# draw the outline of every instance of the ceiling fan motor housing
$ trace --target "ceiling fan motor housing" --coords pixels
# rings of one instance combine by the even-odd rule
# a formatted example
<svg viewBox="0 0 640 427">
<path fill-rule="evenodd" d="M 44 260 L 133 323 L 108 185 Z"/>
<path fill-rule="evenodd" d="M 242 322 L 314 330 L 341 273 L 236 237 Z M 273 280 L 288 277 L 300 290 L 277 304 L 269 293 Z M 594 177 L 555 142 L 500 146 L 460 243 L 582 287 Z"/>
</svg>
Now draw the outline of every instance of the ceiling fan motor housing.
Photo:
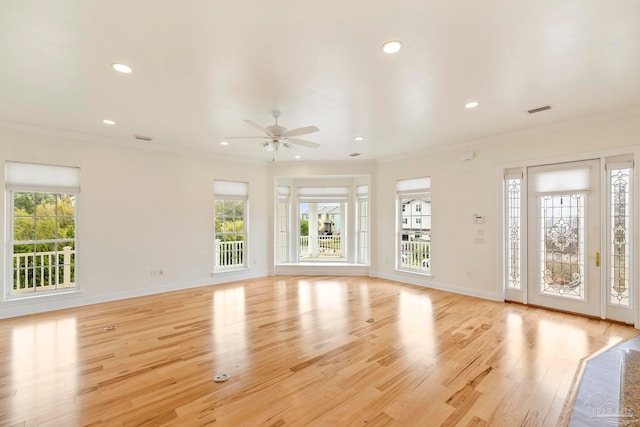
<svg viewBox="0 0 640 427">
<path fill-rule="evenodd" d="M 278 136 L 282 135 L 282 134 L 286 133 L 287 129 L 287 128 L 284 127 L 276 124 L 277 125 L 272 125 L 267 127 L 267 128 L 273 135 Z"/>
</svg>

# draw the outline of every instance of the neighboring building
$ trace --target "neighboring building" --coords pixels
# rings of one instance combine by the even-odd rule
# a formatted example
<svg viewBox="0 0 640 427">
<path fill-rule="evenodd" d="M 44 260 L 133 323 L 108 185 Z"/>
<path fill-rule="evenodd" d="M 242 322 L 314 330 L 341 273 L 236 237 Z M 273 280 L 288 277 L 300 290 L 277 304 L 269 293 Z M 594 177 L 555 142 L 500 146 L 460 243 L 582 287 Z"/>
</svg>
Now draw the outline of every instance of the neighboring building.
<svg viewBox="0 0 640 427">
<path fill-rule="evenodd" d="M 412 199 L 402 204 L 402 240 L 411 240 L 418 239 L 429 240 L 431 229 L 431 202 L 423 199 Z"/>
<path fill-rule="evenodd" d="M 335 205 L 321 205 L 318 207 L 317 220 L 317 228 L 319 235 L 338 234 L 340 233 L 340 208 L 339 203 Z M 307 209 L 300 213 L 301 220 L 305 220 L 309 221 L 309 213 Z"/>
</svg>

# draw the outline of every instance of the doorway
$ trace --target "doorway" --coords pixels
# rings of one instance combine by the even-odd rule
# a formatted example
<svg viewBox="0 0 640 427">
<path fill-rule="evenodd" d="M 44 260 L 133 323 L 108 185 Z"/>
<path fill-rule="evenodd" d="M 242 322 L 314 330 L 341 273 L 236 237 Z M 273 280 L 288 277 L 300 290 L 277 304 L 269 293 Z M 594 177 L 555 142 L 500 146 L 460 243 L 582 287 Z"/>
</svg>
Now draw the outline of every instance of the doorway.
<svg viewBox="0 0 640 427">
<path fill-rule="evenodd" d="M 633 197 L 633 155 L 623 155 L 587 160 L 534 166 L 505 170 L 504 186 L 505 190 L 505 299 L 543 307 L 629 323 L 634 323 L 634 268 Z"/>
<path fill-rule="evenodd" d="M 600 197 L 599 160 L 586 161 L 533 167 L 528 168 L 528 267 L 528 279 L 527 300 L 532 304 L 596 317 L 600 317 L 601 301 L 600 249 L 601 244 Z"/>
</svg>

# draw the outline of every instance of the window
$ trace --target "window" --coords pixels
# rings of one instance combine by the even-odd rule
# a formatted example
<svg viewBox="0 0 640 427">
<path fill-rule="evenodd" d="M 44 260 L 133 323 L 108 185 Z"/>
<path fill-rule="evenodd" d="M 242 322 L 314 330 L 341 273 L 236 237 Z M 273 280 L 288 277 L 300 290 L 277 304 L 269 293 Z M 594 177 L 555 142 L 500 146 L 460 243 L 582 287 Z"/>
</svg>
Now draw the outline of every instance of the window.
<svg viewBox="0 0 640 427">
<path fill-rule="evenodd" d="M 431 240 L 431 216 L 430 177 L 402 180 L 397 181 L 398 218 L 398 244 L 397 267 L 402 270 L 418 272 L 431 272 L 430 246 Z"/>
<path fill-rule="evenodd" d="M 347 257 L 346 250 L 347 235 L 346 231 L 347 205 L 349 193 L 349 187 L 297 187 L 299 216 L 298 261 L 304 261 L 323 262 L 346 261 Z"/>
<path fill-rule="evenodd" d="M 277 190 L 276 207 L 276 263 L 283 263 L 288 262 L 289 219 L 290 199 L 290 187 L 286 186 L 278 186 Z"/>
<path fill-rule="evenodd" d="M 357 235 L 358 242 L 357 249 L 357 259 L 358 263 L 368 264 L 369 256 L 369 216 L 368 185 L 361 185 L 356 187 L 357 201 L 357 228 L 358 226 Z"/>
<path fill-rule="evenodd" d="M 11 162 L 6 162 L 6 185 L 10 215 L 7 217 L 9 234 L 8 232 L 9 279 L 6 294 L 7 298 L 18 298 L 41 294 L 52 294 L 76 289 L 76 257 L 77 239 L 76 228 L 79 185 L 79 168 Z"/>
<path fill-rule="evenodd" d="M 343 212 L 346 204 L 338 202 L 301 202 L 299 205 L 300 216 L 299 259 L 318 261 L 331 261 L 342 260 L 346 257 L 344 253 L 343 224 L 340 218 L 344 217 Z M 307 221 L 303 218 L 309 218 Z"/>
<path fill-rule="evenodd" d="M 607 164 L 607 177 L 609 189 L 608 195 L 609 213 L 608 218 L 607 237 L 609 248 L 609 266 L 607 274 L 609 301 L 610 305 L 626 308 L 632 308 L 630 292 L 632 271 L 632 231 L 631 227 L 633 223 L 632 206 L 632 187 L 633 160 L 629 161 Z"/>
<path fill-rule="evenodd" d="M 521 226 L 522 214 L 521 210 L 522 202 L 522 171 L 515 171 L 505 174 L 505 241 L 506 261 L 505 265 L 506 269 L 506 285 L 507 289 L 521 290 L 522 253 L 521 251 L 522 243 L 522 235 Z"/>
<path fill-rule="evenodd" d="M 248 183 L 238 182 L 215 180 L 214 206 L 215 222 L 215 256 L 214 271 L 242 268 L 246 267 L 246 243 L 247 239 L 246 224 L 247 201 L 248 195 Z"/>
</svg>

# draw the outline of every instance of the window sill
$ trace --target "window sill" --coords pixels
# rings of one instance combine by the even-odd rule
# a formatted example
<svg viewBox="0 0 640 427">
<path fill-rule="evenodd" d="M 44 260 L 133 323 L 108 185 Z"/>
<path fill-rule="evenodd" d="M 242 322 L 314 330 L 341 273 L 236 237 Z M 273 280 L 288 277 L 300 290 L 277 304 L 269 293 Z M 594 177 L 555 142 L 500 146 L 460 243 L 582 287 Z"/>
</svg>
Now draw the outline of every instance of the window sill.
<svg viewBox="0 0 640 427">
<path fill-rule="evenodd" d="M 423 276 L 429 278 L 433 277 L 432 276 L 432 272 L 430 271 L 422 271 L 405 269 L 397 268 L 395 270 L 396 272 L 410 275 L 414 275 Z"/>
<path fill-rule="evenodd" d="M 216 270 L 211 273 L 211 276 L 224 275 L 224 274 L 241 272 L 245 272 L 249 270 L 249 268 L 247 267 L 236 267 L 234 268 Z"/>
<path fill-rule="evenodd" d="M 58 291 L 48 292 L 43 292 L 31 294 L 25 294 L 17 296 L 15 295 L 5 296 L 5 299 L 3 301 L 4 304 L 13 304 L 26 303 L 40 300 L 61 298 L 67 296 L 72 296 L 81 294 L 81 291 L 78 289 L 73 289 L 71 290 Z"/>
</svg>

